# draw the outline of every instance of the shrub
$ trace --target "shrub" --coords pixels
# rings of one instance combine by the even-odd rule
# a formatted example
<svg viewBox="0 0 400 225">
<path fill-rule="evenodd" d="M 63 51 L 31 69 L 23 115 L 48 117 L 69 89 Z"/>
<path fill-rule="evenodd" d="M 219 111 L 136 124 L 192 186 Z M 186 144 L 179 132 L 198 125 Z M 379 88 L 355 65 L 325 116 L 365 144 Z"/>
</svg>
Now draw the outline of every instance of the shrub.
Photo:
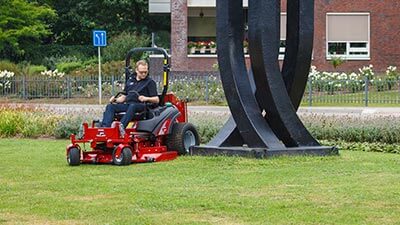
<svg viewBox="0 0 400 225">
<path fill-rule="evenodd" d="M 365 78 L 368 78 L 368 80 L 373 80 L 374 78 L 374 74 L 375 76 L 373 69 L 373 65 L 370 64 L 369 66 L 364 66 L 363 68 L 359 68 L 359 71 L 361 75 Z"/>
<path fill-rule="evenodd" d="M 398 73 L 397 71 L 397 67 L 395 66 L 388 66 L 386 72 L 386 79 L 389 80 L 398 80 L 400 77 L 399 71 Z"/>
<path fill-rule="evenodd" d="M 189 117 L 189 122 L 193 123 L 196 127 L 198 131 L 199 135 L 201 139 L 201 143 L 204 144 L 208 143 L 219 131 L 221 129 L 225 122 L 228 118 L 229 114 L 225 114 L 205 113 L 191 113 Z"/>
<path fill-rule="evenodd" d="M 24 119 L 23 124 L 20 129 L 21 134 L 23 137 L 34 138 L 42 136 L 53 136 L 54 130 L 58 121 L 63 119 L 63 116 L 55 115 L 48 112 L 26 112 L 22 115 Z"/>
<path fill-rule="evenodd" d="M 206 99 L 207 81 L 208 83 L 208 99 L 210 103 L 214 104 L 218 104 L 225 103 L 226 99 L 225 98 L 225 94 L 223 90 L 221 81 L 215 76 L 211 75 L 207 77 L 209 78 L 203 77 L 184 77 L 172 79 L 169 84 L 169 90 L 174 93 L 180 98 L 189 101 L 205 101 Z"/>
<path fill-rule="evenodd" d="M 389 116 L 377 116 L 365 117 L 343 116 L 308 115 L 303 115 L 301 118 L 308 129 L 315 138 L 323 140 L 330 140 L 350 142 L 370 142 L 368 143 L 380 142 L 390 144 L 400 143 L 400 122 L 397 118 Z"/>
<path fill-rule="evenodd" d="M 65 117 L 58 122 L 55 127 L 54 132 L 54 136 L 57 138 L 68 138 L 72 134 L 77 134 L 79 130 L 80 125 L 84 122 L 87 122 L 93 120 L 88 116 L 74 115 L 76 116 L 69 116 Z"/>
<path fill-rule="evenodd" d="M 370 143 L 366 142 L 353 142 L 335 141 L 331 141 L 324 140 L 320 141 L 321 144 L 327 146 L 336 146 L 341 150 L 357 151 L 374 152 L 378 152 L 391 153 L 400 154 L 400 145 L 396 144 L 389 144 L 377 142 Z"/>
<path fill-rule="evenodd" d="M 10 137 L 17 136 L 30 137 L 49 136 L 53 136 L 54 128 L 56 124 L 63 116 L 58 115 L 45 111 L 41 109 L 37 109 L 30 107 L 11 107 L 7 105 L 3 106 L 0 106 L 0 118 L 2 118 L 0 121 L 0 137 Z"/>
<path fill-rule="evenodd" d="M 41 72 L 46 70 L 47 68 L 45 66 L 41 65 L 30 65 L 28 68 L 28 74 L 32 75 L 35 74 L 39 74 Z"/>
<path fill-rule="evenodd" d="M 395 87 L 395 83 L 399 80 L 400 76 L 399 72 L 397 72 L 397 67 L 395 66 L 388 66 L 386 71 L 386 75 L 385 79 L 389 90 L 391 90 L 394 85 Z"/>
<path fill-rule="evenodd" d="M 4 71 L 0 71 L 0 90 L 6 90 L 11 88 L 12 82 L 12 77 L 14 77 L 14 72 L 11 72 L 6 70 Z"/>
<path fill-rule="evenodd" d="M 306 127 L 314 137 L 320 140 L 324 140 L 354 143 L 352 142 L 363 143 L 379 143 L 392 144 L 394 145 L 400 143 L 400 121 L 392 116 L 370 117 L 339 116 L 313 115 L 302 115 L 301 117 Z M 197 113 L 192 113 L 189 118 L 191 122 L 197 126 L 200 135 L 202 139 L 202 143 L 206 143 L 215 136 L 228 118 L 229 114 Z"/>
<path fill-rule="evenodd" d="M 0 136 L 3 137 L 10 137 L 14 136 L 18 134 L 20 130 L 19 123 L 23 122 L 23 118 L 21 114 L 12 110 L 8 109 L 0 109 L 0 119 L 1 117 L 0 124 Z"/>
<path fill-rule="evenodd" d="M 68 63 L 78 62 L 80 61 L 77 57 L 73 56 L 50 56 L 48 57 L 44 57 L 43 61 L 43 65 L 47 67 L 49 70 L 53 70 L 57 69 L 57 65 L 59 64 Z"/>
<path fill-rule="evenodd" d="M 331 60 L 331 63 L 335 70 L 338 68 L 336 67 L 338 67 L 344 63 L 345 61 L 342 57 L 338 56 L 332 56 L 330 62 Z"/>
<path fill-rule="evenodd" d="M 83 62 L 82 63 L 84 67 L 85 65 L 85 67 L 94 65 L 98 64 L 98 59 L 94 57 L 89 59 L 88 59 Z"/>
<path fill-rule="evenodd" d="M 64 62 L 56 65 L 56 68 L 60 71 L 68 74 L 73 71 L 80 68 L 82 68 L 85 66 L 80 62 Z"/>
<path fill-rule="evenodd" d="M 11 62 L 7 60 L 1 60 L 0 63 L 0 71 L 5 71 L 5 70 L 16 73 L 17 74 L 21 73 L 20 72 L 18 65 Z"/>
<path fill-rule="evenodd" d="M 119 35 L 110 38 L 109 41 L 109 45 L 103 49 L 103 57 L 104 61 L 108 62 L 109 61 L 115 61 L 124 60 L 128 51 L 133 48 L 138 47 L 142 47 L 149 46 L 150 44 L 150 40 L 148 36 L 146 35 L 139 36 L 139 35 L 127 32 L 124 32 Z M 133 55 L 133 60 L 137 60 L 141 57 L 138 55 L 134 56 Z"/>
<path fill-rule="evenodd" d="M 26 60 L 28 60 L 35 64 L 41 64 L 45 65 L 49 69 L 54 70 L 56 64 L 51 63 L 51 60 L 63 58 L 65 57 L 68 58 L 72 57 L 76 59 L 75 61 L 83 61 L 87 59 L 96 55 L 97 49 L 90 45 L 66 45 L 50 44 L 48 45 L 40 45 L 34 46 L 27 52 L 26 56 Z M 49 61 L 51 65 L 49 68 Z"/>
<path fill-rule="evenodd" d="M 104 76 L 119 75 L 124 74 L 125 62 L 123 61 L 112 61 L 108 62 L 102 63 L 102 73 Z M 98 74 L 98 65 L 96 60 L 96 62 L 93 60 L 89 60 L 91 61 L 87 61 L 87 65 L 85 68 L 77 69 L 71 72 L 70 75 L 72 75 L 76 77 L 82 77 L 90 75 L 91 76 L 97 76 Z"/>
</svg>

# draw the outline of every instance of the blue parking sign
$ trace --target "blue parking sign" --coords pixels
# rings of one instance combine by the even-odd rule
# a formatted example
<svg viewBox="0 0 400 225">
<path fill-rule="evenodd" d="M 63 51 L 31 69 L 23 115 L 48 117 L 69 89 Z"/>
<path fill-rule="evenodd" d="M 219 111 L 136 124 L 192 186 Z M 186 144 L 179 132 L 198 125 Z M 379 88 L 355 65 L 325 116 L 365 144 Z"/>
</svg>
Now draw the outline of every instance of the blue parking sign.
<svg viewBox="0 0 400 225">
<path fill-rule="evenodd" d="M 93 46 L 98 47 L 103 47 L 107 46 L 107 38 L 106 31 L 102 30 L 93 30 Z"/>
</svg>

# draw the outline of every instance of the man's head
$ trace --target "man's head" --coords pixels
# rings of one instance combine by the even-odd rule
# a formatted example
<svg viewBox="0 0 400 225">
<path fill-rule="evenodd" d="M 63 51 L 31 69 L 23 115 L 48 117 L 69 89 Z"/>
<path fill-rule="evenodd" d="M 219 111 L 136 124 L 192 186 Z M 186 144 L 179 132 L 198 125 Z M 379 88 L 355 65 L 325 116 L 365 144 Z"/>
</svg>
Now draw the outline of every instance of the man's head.
<svg viewBox="0 0 400 225">
<path fill-rule="evenodd" d="M 148 74 L 148 63 L 144 60 L 140 60 L 136 62 L 136 68 L 135 70 L 137 75 L 137 79 L 141 80 L 146 78 Z"/>
</svg>

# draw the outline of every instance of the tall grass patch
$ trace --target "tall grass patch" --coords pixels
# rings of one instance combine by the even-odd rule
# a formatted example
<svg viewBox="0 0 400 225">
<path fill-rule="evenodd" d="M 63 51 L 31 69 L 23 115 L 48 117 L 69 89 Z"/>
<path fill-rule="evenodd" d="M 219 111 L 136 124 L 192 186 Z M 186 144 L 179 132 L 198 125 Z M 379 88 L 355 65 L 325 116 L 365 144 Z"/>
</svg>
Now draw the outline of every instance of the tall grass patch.
<svg viewBox="0 0 400 225">
<path fill-rule="evenodd" d="M 366 142 L 371 143 L 378 142 L 392 144 L 400 143 L 400 121 L 398 117 L 390 116 L 336 116 L 334 115 L 330 116 L 318 114 L 313 114 L 309 115 L 303 115 L 301 117 L 305 125 L 316 139 L 341 141 L 352 142 Z"/>
<path fill-rule="evenodd" d="M 4 106 L 0 106 L 0 118 L 2 118 L 0 121 L 0 137 L 9 137 L 18 136 L 35 138 L 41 136 L 54 136 L 54 130 L 58 122 L 65 116 L 56 115 L 44 110 L 40 109 L 36 109 L 32 107 L 16 107 L 12 108 Z"/>
</svg>

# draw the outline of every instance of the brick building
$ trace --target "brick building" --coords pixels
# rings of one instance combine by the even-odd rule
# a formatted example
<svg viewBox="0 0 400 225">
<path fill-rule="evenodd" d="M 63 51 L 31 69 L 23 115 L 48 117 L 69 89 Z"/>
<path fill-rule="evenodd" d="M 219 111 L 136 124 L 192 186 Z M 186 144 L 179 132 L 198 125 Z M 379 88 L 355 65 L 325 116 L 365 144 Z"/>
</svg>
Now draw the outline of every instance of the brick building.
<svg viewBox="0 0 400 225">
<path fill-rule="evenodd" d="M 366 65 L 373 64 L 375 71 L 385 71 L 388 65 L 400 66 L 400 0 L 360 0 L 356 1 L 340 0 L 315 0 L 315 25 L 313 59 L 312 64 L 322 71 L 332 71 L 331 57 L 339 57 L 346 61 L 337 69 L 343 71 L 354 71 Z M 217 58 L 210 48 L 203 53 L 198 49 L 193 54 L 188 47 L 188 43 L 205 44 L 216 40 L 216 17 L 215 0 L 149 0 L 149 13 L 171 13 L 171 50 L 172 70 L 176 73 L 202 73 L 212 71 Z M 281 53 L 280 58 L 282 61 L 285 45 L 286 31 L 286 0 L 282 0 L 281 27 Z M 247 12 L 248 1 L 243 0 L 245 16 Z"/>
</svg>

